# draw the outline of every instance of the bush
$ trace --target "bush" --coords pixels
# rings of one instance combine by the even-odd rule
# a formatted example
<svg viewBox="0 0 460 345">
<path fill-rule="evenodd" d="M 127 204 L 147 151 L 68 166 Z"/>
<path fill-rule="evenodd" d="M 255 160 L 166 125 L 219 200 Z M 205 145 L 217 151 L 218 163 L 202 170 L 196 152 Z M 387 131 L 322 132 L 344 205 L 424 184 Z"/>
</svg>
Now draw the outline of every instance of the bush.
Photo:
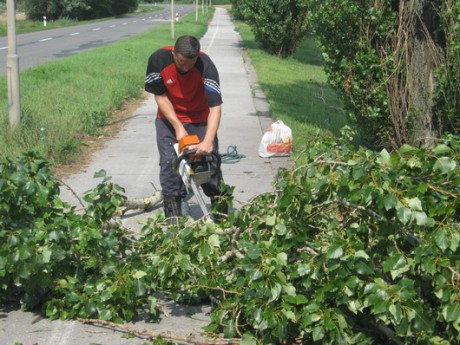
<svg viewBox="0 0 460 345">
<path fill-rule="evenodd" d="M 305 0 L 266 0 L 240 1 L 234 0 L 232 3 L 234 8 L 232 13 L 236 19 L 243 19 L 248 22 L 256 38 L 268 52 L 283 57 L 291 56 L 302 40 L 306 31 L 306 24 L 307 8 Z"/>
</svg>

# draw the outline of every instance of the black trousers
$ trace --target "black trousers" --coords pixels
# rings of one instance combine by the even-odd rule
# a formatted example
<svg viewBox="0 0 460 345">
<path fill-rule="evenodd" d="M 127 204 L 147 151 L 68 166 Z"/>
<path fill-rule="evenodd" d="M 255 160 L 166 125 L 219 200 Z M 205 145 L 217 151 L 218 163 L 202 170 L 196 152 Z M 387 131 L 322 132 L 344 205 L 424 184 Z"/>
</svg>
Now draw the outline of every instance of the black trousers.
<svg viewBox="0 0 460 345">
<path fill-rule="evenodd" d="M 176 153 L 174 149 L 174 144 L 177 143 L 175 131 L 171 124 L 165 119 L 157 118 L 155 122 L 156 128 L 157 143 L 160 159 L 160 182 L 163 194 L 166 196 L 176 196 L 185 197 L 187 193 L 185 187 L 179 174 L 173 170 L 174 162 L 177 157 Z M 212 163 L 213 167 L 212 172 L 211 181 L 201 186 L 203 191 L 206 196 L 211 197 L 218 196 L 222 194 L 219 187 L 223 179 L 219 160 Z M 201 141 L 205 138 L 207 123 L 196 123 L 198 124 L 183 123 L 184 126 L 189 135 L 197 135 Z M 217 135 L 213 145 L 213 153 L 218 156 L 219 152 Z"/>
</svg>

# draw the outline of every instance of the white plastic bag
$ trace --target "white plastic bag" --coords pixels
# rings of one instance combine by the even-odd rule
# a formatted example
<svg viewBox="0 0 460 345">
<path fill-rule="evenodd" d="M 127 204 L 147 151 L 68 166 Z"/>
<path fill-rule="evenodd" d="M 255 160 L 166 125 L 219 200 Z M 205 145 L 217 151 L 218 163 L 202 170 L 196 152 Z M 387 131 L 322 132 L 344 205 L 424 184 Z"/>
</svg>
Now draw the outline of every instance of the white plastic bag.
<svg viewBox="0 0 460 345">
<path fill-rule="evenodd" d="M 291 129 L 287 126 L 280 119 L 270 125 L 267 129 L 261 140 L 259 147 L 259 156 L 264 158 L 271 157 L 275 157 L 290 156 L 292 152 L 292 133 Z"/>
</svg>

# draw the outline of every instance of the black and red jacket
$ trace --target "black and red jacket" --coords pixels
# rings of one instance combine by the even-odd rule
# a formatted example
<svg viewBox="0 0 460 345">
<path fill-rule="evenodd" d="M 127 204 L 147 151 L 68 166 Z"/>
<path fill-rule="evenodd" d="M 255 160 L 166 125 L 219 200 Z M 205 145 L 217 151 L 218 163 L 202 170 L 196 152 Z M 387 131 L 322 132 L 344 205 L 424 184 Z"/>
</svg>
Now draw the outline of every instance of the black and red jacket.
<svg viewBox="0 0 460 345">
<path fill-rule="evenodd" d="M 218 70 L 207 54 L 200 52 L 195 66 L 185 74 L 180 74 L 174 63 L 172 52 L 173 47 L 163 47 L 155 52 L 149 57 L 145 81 L 145 90 L 156 95 L 161 95 L 166 93 L 173 106 L 180 121 L 186 123 L 197 123 L 206 122 L 209 114 L 209 108 L 223 104 L 220 89 Z M 157 116 L 164 119 L 164 116 L 158 108 Z"/>
</svg>

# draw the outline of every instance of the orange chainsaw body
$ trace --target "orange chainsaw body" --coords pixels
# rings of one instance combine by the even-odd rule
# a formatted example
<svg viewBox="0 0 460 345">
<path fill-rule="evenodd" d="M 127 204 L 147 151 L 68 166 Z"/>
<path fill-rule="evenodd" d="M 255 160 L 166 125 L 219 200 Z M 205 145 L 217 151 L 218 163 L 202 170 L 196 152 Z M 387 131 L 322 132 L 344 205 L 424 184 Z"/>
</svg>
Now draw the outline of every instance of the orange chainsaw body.
<svg viewBox="0 0 460 345">
<path fill-rule="evenodd" d="M 190 149 L 191 146 L 200 144 L 200 141 L 197 135 L 188 135 L 183 137 L 178 141 L 179 148 L 178 146 L 179 155 L 185 151 L 191 150 Z"/>
</svg>

